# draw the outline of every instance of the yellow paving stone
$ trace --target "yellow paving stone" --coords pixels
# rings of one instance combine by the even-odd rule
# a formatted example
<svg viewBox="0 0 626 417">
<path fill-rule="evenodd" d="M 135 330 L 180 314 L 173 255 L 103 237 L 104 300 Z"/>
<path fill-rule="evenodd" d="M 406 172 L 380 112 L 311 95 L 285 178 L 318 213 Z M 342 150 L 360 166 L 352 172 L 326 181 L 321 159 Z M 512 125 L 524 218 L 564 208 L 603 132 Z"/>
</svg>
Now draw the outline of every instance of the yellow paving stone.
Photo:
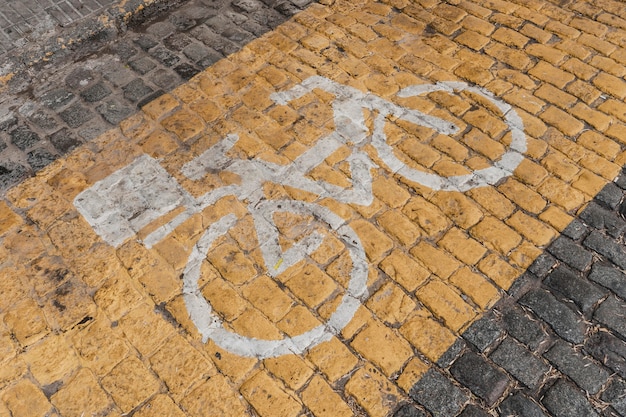
<svg viewBox="0 0 626 417">
<path fill-rule="evenodd" d="M 147 115 L 153 119 L 157 120 L 174 109 L 179 106 L 179 103 L 173 95 L 169 94 L 164 94 L 142 107 L 142 111 Z"/>
<path fill-rule="evenodd" d="M 33 300 L 29 298 L 22 301 L 6 312 L 4 316 L 4 321 L 11 333 L 23 347 L 31 345 L 43 337 L 49 332 L 49 328 L 46 319 L 40 306 Z"/>
<path fill-rule="evenodd" d="M 264 365 L 269 372 L 280 379 L 289 389 L 298 390 L 310 379 L 314 372 L 311 365 L 298 356 L 294 355 L 285 355 L 277 358 L 269 358 L 263 361 Z"/>
<path fill-rule="evenodd" d="M 519 271 L 495 254 L 490 254 L 478 263 L 478 269 L 504 290 L 508 290 L 512 283 L 520 275 Z"/>
<path fill-rule="evenodd" d="M 453 344 L 456 339 L 455 334 L 449 329 L 437 321 L 425 310 L 416 310 L 400 328 L 400 333 L 431 361 L 437 361 L 442 354 Z"/>
<path fill-rule="evenodd" d="M 377 366 L 388 376 L 398 372 L 413 354 L 410 344 L 393 330 L 377 320 L 369 322 L 364 329 L 358 333 L 351 343 L 352 347 L 369 361 Z"/>
<path fill-rule="evenodd" d="M 555 231 L 533 217 L 529 216 L 521 211 L 516 211 L 505 223 L 512 227 L 523 236 L 538 246 L 546 246 L 552 239 L 556 237 Z"/>
<path fill-rule="evenodd" d="M 70 278 L 46 296 L 46 301 L 44 305 L 44 312 L 51 327 L 55 330 L 67 331 L 85 319 L 95 314 L 96 306 L 92 300 L 89 288 L 82 282 L 74 278 Z"/>
<path fill-rule="evenodd" d="M 350 225 L 360 238 L 369 261 L 375 263 L 378 261 L 393 247 L 393 243 L 391 239 L 381 232 L 370 223 L 364 220 L 356 220 L 350 223 Z"/>
<path fill-rule="evenodd" d="M 204 128 L 204 122 L 193 113 L 187 110 L 179 110 L 170 116 L 162 120 L 161 123 L 165 129 L 177 135 L 181 141 L 185 142 L 191 139 L 201 132 Z"/>
<path fill-rule="evenodd" d="M 211 414 L 217 417 L 226 417 L 236 415 L 246 415 L 247 407 L 242 400 L 240 394 L 232 387 L 224 376 L 218 374 L 205 381 L 181 401 L 181 405 L 188 416 L 195 417 L 206 417 L 207 410 L 211 410 Z"/>
<path fill-rule="evenodd" d="M 5 202 L 0 202 L 0 238 L 13 228 L 20 225 L 24 220 L 19 216 L 12 210 L 8 206 Z"/>
<path fill-rule="evenodd" d="M 173 417 L 185 417 L 185 413 L 177 406 L 171 398 L 163 394 L 158 394 L 140 408 L 132 415 L 139 417 L 157 417 L 166 415 Z"/>
<path fill-rule="evenodd" d="M 241 393 L 257 412 L 261 416 L 270 416 L 279 415 L 287 417 L 290 416 L 297 416 L 302 407 L 298 400 L 291 394 L 276 380 L 272 378 L 264 371 L 260 371 L 245 382 L 240 389 Z"/>
<path fill-rule="evenodd" d="M 273 280 L 266 276 L 262 276 L 243 288 L 242 293 L 246 299 L 267 316 L 271 320 L 275 322 L 279 321 L 289 310 L 293 304 L 293 300 L 283 292 Z"/>
<path fill-rule="evenodd" d="M 370 296 L 366 304 L 374 313 L 378 317 L 390 326 L 396 326 L 402 323 L 411 312 L 415 309 L 416 305 L 414 301 L 395 284 L 391 282 L 387 282 L 374 294 Z"/>
<path fill-rule="evenodd" d="M 106 318 L 98 317 L 91 323 L 72 336 L 72 342 L 80 358 L 82 364 L 89 367 L 98 377 L 102 377 L 113 369 L 120 361 L 126 357 L 130 350 L 129 346 L 125 342 L 122 335 L 119 331 L 112 329 L 112 324 Z"/>
<path fill-rule="evenodd" d="M 541 162 L 549 171 L 565 181 L 572 180 L 580 171 L 580 167 L 561 152 L 551 149 L 544 159 Z"/>
<path fill-rule="evenodd" d="M 474 303 L 484 310 L 491 306 L 498 298 L 499 294 L 497 289 L 488 281 L 482 276 L 474 272 L 469 267 L 463 267 L 456 271 L 449 279 L 449 281 L 465 294 L 469 296 Z"/>
<path fill-rule="evenodd" d="M 577 143 L 578 143 L 606 158 L 612 160 L 618 155 L 621 149 L 620 145 L 611 140 L 599 133 L 591 130 L 587 130 L 580 135 L 577 139 Z"/>
<path fill-rule="evenodd" d="M 538 188 L 538 192 L 544 196 L 548 200 L 562 207 L 566 211 L 570 212 L 581 206 L 585 199 L 582 193 L 573 188 L 566 183 L 556 178 L 547 178 Z"/>
<path fill-rule="evenodd" d="M 312 308 L 319 306 L 323 302 L 337 289 L 337 286 L 330 276 L 312 264 L 307 264 L 301 269 L 296 270 L 294 274 L 291 275 L 286 279 L 285 283 L 294 294 L 302 301 Z"/>
<path fill-rule="evenodd" d="M 392 279 L 408 291 L 411 292 L 426 281 L 431 274 L 425 267 L 403 252 L 398 250 L 394 250 L 379 264 L 380 268 Z"/>
<path fill-rule="evenodd" d="M 539 219 L 540 219 L 550 225 L 557 230 L 561 232 L 566 228 L 573 219 L 573 217 L 568 214 L 561 209 L 555 206 L 551 205 L 543 212 L 539 215 Z"/>
<path fill-rule="evenodd" d="M 478 222 L 483 216 L 482 211 L 469 199 L 462 194 L 458 193 L 442 192 L 437 192 L 430 200 L 435 204 L 451 219 L 460 227 L 468 229 Z"/>
<path fill-rule="evenodd" d="M 416 196 L 409 200 L 402 210 L 405 215 L 416 223 L 431 236 L 441 233 L 450 226 L 450 221 L 442 212 L 439 208 L 421 197 Z"/>
<path fill-rule="evenodd" d="M 336 381 L 345 375 L 349 374 L 357 365 L 359 361 L 349 349 L 337 337 L 332 337 L 329 341 L 323 342 L 310 349 L 307 354 L 307 359 L 316 365 L 331 383 Z"/>
<path fill-rule="evenodd" d="M 30 381 L 26 379 L 18 380 L 18 383 L 6 390 L 2 395 L 2 399 L 12 416 L 17 417 L 46 417 L 51 415 L 52 407 L 43 392 Z"/>
<path fill-rule="evenodd" d="M 204 345 L 204 350 L 208 355 L 220 372 L 222 374 L 235 384 L 241 384 L 257 367 L 259 363 L 259 359 L 253 358 L 243 357 L 232 353 L 219 347 L 211 340 L 208 340 Z"/>
<path fill-rule="evenodd" d="M 233 331 L 242 335 L 253 338 L 260 339 L 277 340 L 281 339 L 281 334 L 277 327 L 259 311 L 251 308 L 248 308 L 240 315 L 230 323 Z"/>
<path fill-rule="evenodd" d="M 102 386 L 111 396 L 119 408 L 124 412 L 128 412 L 152 396 L 160 387 L 159 381 L 149 369 L 136 357 L 130 356 L 114 367 L 101 381 Z"/>
<path fill-rule="evenodd" d="M 389 210 L 378 216 L 377 221 L 388 234 L 392 236 L 405 246 L 412 246 L 415 242 L 422 234 L 421 229 L 399 211 L 393 210 Z"/>
<path fill-rule="evenodd" d="M 302 392 L 301 397 L 304 404 L 316 417 L 343 417 L 352 416 L 353 412 L 343 400 L 328 384 L 322 377 L 316 375 Z"/>
<path fill-rule="evenodd" d="M 538 248 L 533 244 L 527 241 L 523 241 L 511 254 L 510 257 L 514 264 L 522 268 L 526 269 L 542 254 L 542 250 Z"/>
<path fill-rule="evenodd" d="M 71 348 L 64 335 L 50 335 L 28 348 L 24 354 L 24 360 L 28 364 L 30 371 L 38 382 L 42 385 L 47 385 L 60 380 L 67 380 L 69 376 L 77 370 L 79 366 L 79 362 L 77 356 Z"/>
<path fill-rule="evenodd" d="M 484 255 L 487 251 L 487 249 L 479 243 L 468 236 L 463 230 L 456 228 L 451 228 L 438 243 L 438 244 L 451 253 L 465 264 L 472 265 L 476 264 Z"/>
<path fill-rule="evenodd" d="M 420 241 L 415 247 L 411 249 L 410 253 L 431 271 L 438 276 L 444 279 L 448 278 L 455 270 L 459 268 L 460 263 L 447 253 L 441 249 L 437 248 L 426 242 Z"/>
<path fill-rule="evenodd" d="M 179 400 L 183 398 L 199 381 L 213 377 L 216 373 L 216 369 L 214 365 L 198 351 L 187 342 L 184 338 L 176 334 L 166 341 L 161 348 L 150 357 L 151 368 L 167 386 L 170 394 L 174 399 Z"/>
<path fill-rule="evenodd" d="M 229 243 L 225 243 L 210 251 L 207 257 L 219 272 L 223 278 L 234 284 L 241 284 L 249 281 L 257 275 L 257 271 L 251 261 L 245 257 L 235 245 Z"/>
<path fill-rule="evenodd" d="M 306 307 L 301 305 L 297 305 L 285 315 L 281 321 L 277 323 L 277 327 L 283 332 L 292 337 L 296 336 L 319 326 L 321 324 L 317 317 L 313 315 L 311 311 Z"/>
<path fill-rule="evenodd" d="M 175 329 L 155 311 L 155 307 L 144 303 L 141 303 L 119 320 L 119 326 L 128 339 L 142 355 L 148 356 L 158 349 Z"/>
<path fill-rule="evenodd" d="M 51 397 L 52 404 L 61 412 L 63 416 L 74 417 L 81 417 L 87 415 L 101 415 L 112 405 L 111 401 L 99 385 L 98 381 L 94 375 L 86 368 L 82 368 L 72 379 Z"/>
<path fill-rule="evenodd" d="M 462 299 L 460 295 L 442 282 L 437 280 L 432 280 L 416 292 L 417 298 L 427 306 L 433 313 L 444 321 L 447 327 L 454 331 L 458 331 L 471 321 L 476 314 L 474 310 Z"/>
<path fill-rule="evenodd" d="M 546 202 L 540 194 L 513 179 L 509 178 L 497 188 L 501 191 L 501 192 L 514 203 L 518 205 L 522 208 L 532 213 L 539 213 L 544 209 Z"/>
<path fill-rule="evenodd" d="M 104 282 L 94 295 L 94 300 L 97 306 L 105 312 L 112 321 L 115 321 L 124 315 L 140 302 L 142 295 L 126 274 L 113 277 Z"/>
<path fill-rule="evenodd" d="M 522 239 L 520 235 L 501 221 L 494 217 L 489 217 L 484 218 L 480 223 L 475 226 L 470 230 L 470 234 L 477 240 L 489 248 L 497 251 L 504 255 L 506 255 L 521 242 Z"/>
<path fill-rule="evenodd" d="M 603 189 L 606 184 L 606 179 L 594 174 L 586 169 L 582 170 L 579 176 L 576 180 L 572 182 L 572 186 L 578 190 L 579 190 L 591 197 L 596 195 Z"/>
<path fill-rule="evenodd" d="M 376 417 L 380 417 L 388 415 L 397 405 L 402 399 L 402 395 L 398 388 L 391 384 L 388 379 L 373 367 L 371 365 L 367 365 L 353 374 L 347 384 L 345 389 L 348 394 L 354 397 L 358 404 L 365 409 L 369 416 Z"/>
</svg>

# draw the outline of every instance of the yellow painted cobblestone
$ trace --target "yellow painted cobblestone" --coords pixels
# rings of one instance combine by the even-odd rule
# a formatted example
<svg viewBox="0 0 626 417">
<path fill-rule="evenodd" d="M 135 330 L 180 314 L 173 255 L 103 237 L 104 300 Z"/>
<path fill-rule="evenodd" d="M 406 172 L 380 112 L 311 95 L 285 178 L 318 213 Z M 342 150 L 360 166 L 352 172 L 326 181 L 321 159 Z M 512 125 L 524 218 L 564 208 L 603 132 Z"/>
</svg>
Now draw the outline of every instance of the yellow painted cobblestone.
<svg viewBox="0 0 626 417">
<path fill-rule="evenodd" d="M 0 206 L 0 275 L 0 294 L 5 302 L 0 310 L 0 414 L 42 416 L 52 412 L 64 417 L 90 412 L 111 416 L 133 413 L 138 417 L 223 415 L 319 415 L 390 415 L 422 376 L 484 309 L 490 308 L 584 205 L 618 173 L 626 158 L 626 120 L 623 33 L 606 28 L 623 22 L 599 15 L 600 24 L 545 1 L 429 1 L 341 2 L 317 4 L 185 84 L 145 106 L 139 113 L 7 193 Z M 528 147 L 513 176 L 490 186 L 463 192 L 433 190 L 390 171 L 370 144 L 362 147 L 378 166 L 372 168 L 372 204 L 345 204 L 291 187 L 263 185 L 265 199 L 292 198 L 320 203 L 343 219 L 361 240 L 368 260 L 368 295 L 348 325 L 334 337 L 299 354 L 262 359 L 242 357 L 201 338 L 186 309 L 181 278 L 189 256 L 204 229 L 232 211 L 238 219 L 234 228 L 217 240 L 201 263 L 200 290 L 227 328 L 248 337 L 275 339 L 297 336 L 329 320 L 349 285 L 352 262 L 344 249 L 349 245 L 324 229 L 320 247 L 276 278 L 267 273 L 247 202 L 225 197 L 177 227 L 166 239 L 150 248 L 140 242 L 166 220 L 149 225 L 117 248 L 105 244 L 71 203 L 78 194 L 145 153 L 156 159 L 194 198 L 220 186 L 241 183 L 236 174 L 211 174 L 197 181 L 183 177 L 181 167 L 228 134 L 240 134 L 228 157 L 288 164 L 336 128 L 332 108 L 334 95 L 318 90 L 286 105 L 275 105 L 270 96 L 316 74 L 458 124 L 463 132 L 457 136 L 435 135 L 428 129 L 388 118 L 385 131 L 397 157 L 414 169 L 456 175 L 489 166 L 506 152 L 512 138 L 500 113 L 469 94 L 432 93 L 412 98 L 396 98 L 400 88 L 454 79 L 484 86 L 513 107 L 524 123 Z M 347 187 L 355 178 L 346 160 L 352 151 L 348 144 L 310 171 L 308 178 Z M 302 226 L 313 220 L 276 215 L 283 249 L 299 240 Z M 60 389 L 47 398 L 42 388 L 58 382 Z M 585 1 L 570 10 L 592 13 Z M 369 128 L 373 126 L 373 113 L 363 112 Z"/>
</svg>

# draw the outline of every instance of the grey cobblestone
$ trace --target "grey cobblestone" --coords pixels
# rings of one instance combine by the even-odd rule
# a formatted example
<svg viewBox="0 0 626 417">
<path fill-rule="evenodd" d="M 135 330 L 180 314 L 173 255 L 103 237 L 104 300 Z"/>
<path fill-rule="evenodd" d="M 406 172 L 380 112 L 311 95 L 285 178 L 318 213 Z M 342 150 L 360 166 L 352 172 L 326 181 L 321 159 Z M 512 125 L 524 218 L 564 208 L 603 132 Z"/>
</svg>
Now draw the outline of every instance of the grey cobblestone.
<svg viewBox="0 0 626 417">
<path fill-rule="evenodd" d="M 449 417 L 456 416 L 467 399 L 467 395 L 460 389 L 450 382 L 450 380 L 431 368 L 411 390 L 409 394 L 414 400 L 428 409 L 434 416 Z"/>
<path fill-rule="evenodd" d="M 623 299 L 626 299 L 626 274 L 619 270 L 613 267 L 599 263 L 593 265 L 590 275 L 589 273 L 589 279 L 609 289 Z"/>
<path fill-rule="evenodd" d="M 549 360 L 562 372 L 568 376 L 579 386 L 584 390 L 592 394 L 598 393 L 600 389 L 607 381 L 610 375 L 608 371 L 596 363 L 575 350 L 573 347 L 562 341 L 558 341 L 544 356 Z"/>
<path fill-rule="evenodd" d="M 594 318 L 600 322 L 606 325 L 611 329 L 619 333 L 621 336 L 626 338 L 626 304 L 624 301 L 620 300 L 613 296 L 611 296 L 604 301 L 595 312 Z"/>
<path fill-rule="evenodd" d="M 520 299 L 520 303 L 534 311 L 538 316 L 551 326 L 558 335 L 573 343 L 580 343 L 584 340 L 585 326 L 573 310 L 569 307 L 555 298 L 554 296 L 547 291 L 540 289 L 536 289 L 529 292 Z"/>
<path fill-rule="evenodd" d="M 76 46 L 42 42 L 42 49 L 27 49 L 19 56 L 5 55 L 0 45 L 0 60 L 4 59 L 18 69 L 7 86 L 7 94 L 0 96 L 0 130 L 8 134 L 18 128 L 14 143 L 11 135 L 0 137 L 0 161 L 5 161 L 0 176 L 0 193 L 28 175 L 32 174 L 79 144 L 90 140 L 114 126 L 151 100 L 194 76 L 205 67 L 238 50 L 251 40 L 286 20 L 295 11 L 310 4 L 313 0 L 270 2 L 255 2 L 253 7 L 247 4 L 236 5 L 232 0 L 156 0 L 144 8 L 146 0 L 134 0 L 121 3 L 117 0 L 104 0 L 108 3 L 89 11 L 86 0 L 50 0 L 56 11 L 69 24 L 75 18 L 90 17 L 63 30 L 77 40 Z M 83 4 L 84 16 L 71 16 L 55 6 L 67 2 L 63 7 Z M 96 11 L 110 15 L 119 27 L 103 27 L 95 18 Z M 10 7 L 0 3 L 0 19 L 4 10 L 15 13 L 18 2 L 10 1 Z M 32 64 L 45 53 L 50 52 L 45 66 Z M 56 20 L 51 27 L 57 35 L 61 33 Z M 37 136 L 21 135 L 22 128 Z M 172 8 L 183 2 L 185 6 L 178 9 Z M 169 13 L 155 14 L 166 9 Z"/>
<path fill-rule="evenodd" d="M 561 236 L 554 241 L 547 250 L 556 257 L 567 264 L 576 269 L 582 271 L 589 267 L 592 261 L 592 257 L 591 253 L 567 237 Z"/>
<path fill-rule="evenodd" d="M 503 416 L 536 417 L 547 417 L 546 413 L 536 404 L 522 394 L 516 394 L 508 397 L 503 401 L 500 407 L 500 415 Z"/>
<path fill-rule="evenodd" d="M 545 375 L 550 370 L 549 366 L 511 338 L 506 338 L 490 356 L 491 360 L 504 369 L 525 385 L 531 389 L 537 388 L 542 381 Z"/>
<path fill-rule="evenodd" d="M 463 338 L 471 343 L 478 348 L 479 351 L 484 351 L 489 347 L 502 335 L 502 331 L 499 325 L 490 314 L 488 314 L 483 317 L 472 324 L 463 334 Z"/>
<path fill-rule="evenodd" d="M 564 295 L 567 298 L 573 301 L 583 312 L 587 312 L 602 299 L 606 297 L 607 292 L 603 291 L 588 280 L 581 277 L 565 266 L 560 266 L 548 275 L 545 281 L 548 286 Z"/>
<path fill-rule="evenodd" d="M 622 210 L 625 181 L 621 176 L 580 214 L 566 230 L 567 237 L 558 238 L 509 289 L 508 296 L 498 302 L 494 308 L 468 328 L 458 340 L 467 342 L 450 349 L 445 355 L 449 360 L 437 364 L 441 369 L 440 375 L 452 374 L 457 383 L 473 392 L 465 407 L 468 416 L 478 415 L 483 417 L 482 411 L 501 416 L 562 417 L 626 416 L 626 301 L 626 276 L 620 264 L 624 251 L 623 236 L 616 232 L 618 211 Z M 585 255 L 583 260 L 576 258 L 581 254 Z"/>
<path fill-rule="evenodd" d="M 477 396 L 483 399 L 489 405 L 494 404 L 507 388 L 510 382 L 507 376 L 502 372 L 486 361 L 483 357 L 471 352 L 467 352 L 455 362 L 450 369 L 451 372 L 457 380 L 467 387 Z"/>
<path fill-rule="evenodd" d="M 626 249 L 624 249 L 623 245 L 617 242 L 597 231 L 593 231 L 584 241 L 584 245 L 600 254 L 605 256 L 616 265 L 623 269 L 626 269 Z"/>
<path fill-rule="evenodd" d="M 599 415 L 589 403 L 583 393 L 571 384 L 563 380 L 558 380 L 547 392 L 542 402 L 551 413 L 556 417 L 599 417 Z"/>
</svg>

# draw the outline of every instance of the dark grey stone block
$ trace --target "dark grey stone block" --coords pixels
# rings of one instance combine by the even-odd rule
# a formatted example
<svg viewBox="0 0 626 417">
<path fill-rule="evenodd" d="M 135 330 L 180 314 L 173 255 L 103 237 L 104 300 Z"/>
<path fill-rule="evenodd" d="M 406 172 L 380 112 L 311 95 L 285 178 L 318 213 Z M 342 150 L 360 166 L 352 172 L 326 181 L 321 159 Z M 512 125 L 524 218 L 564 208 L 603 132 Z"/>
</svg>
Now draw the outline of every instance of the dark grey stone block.
<svg viewBox="0 0 626 417">
<path fill-rule="evenodd" d="M 463 411 L 459 416 L 460 417 L 490 417 L 490 415 L 485 411 L 475 406 L 470 404 Z"/>
<path fill-rule="evenodd" d="M 65 89 L 57 89 L 44 94 L 40 99 L 41 103 L 51 109 L 56 110 L 61 108 L 70 103 L 74 99 L 74 95 L 72 92 Z"/>
<path fill-rule="evenodd" d="M 466 352 L 451 366 L 450 370 L 453 375 L 460 383 L 468 388 L 476 395 L 484 400 L 489 405 L 494 404 L 507 388 L 510 382 L 507 376 L 488 362 L 482 357 L 472 352 Z"/>
<path fill-rule="evenodd" d="M 127 106 L 119 101 L 114 99 L 115 100 L 109 100 L 104 103 L 100 104 L 96 109 L 102 116 L 105 120 L 113 125 L 116 125 L 127 117 L 131 115 L 133 111 L 132 107 Z"/>
<path fill-rule="evenodd" d="M 81 144 L 81 141 L 75 138 L 73 134 L 66 128 L 63 128 L 50 136 L 49 139 L 53 145 L 61 154 L 65 154 L 71 150 L 75 148 Z"/>
<path fill-rule="evenodd" d="M 11 138 L 11 142 L 16 146 L 23 151 L 33 146 L 39 142 L 40 138 L 37 134 L 26 127 L 20 126 L 9 133 Z"/>
<path fill-rule="evenodd" d="M 526 386 L 532 389 L 536 389 L 550 369 L 550 367 L 522 346 L 510 338 L 506 338 L 490 356 L 492 361 L 503 368 Z"/>
<path fill-rule="evenodd" d="M 112 91 L 104 84 L 104 83 L 100 82 L 93 85 L 86 89 L 80 94 L 83 99 L 88 102 L 97 102 L 101 100 L 110 95 Z"/>
<path fill-rule="evenodd" d="M 424 411 L 419 409 L 419 408 L 412 404 L 405 404 L 398 409 L 393 415 L 393 417 L 429 417 Z"/>
<path fill-rule="evenodd" d="M 599 202 L 611 210 L 614 210 L 618 207 L 624 196 L 623 190 L 618 187 L 615 183 L 609 183 L 596 195 L 595 200 Z"/>
<path fill-rule="evenodd" d="M 441 356 L 436 364 L 442 368 L 446 368 L 450 366 L 460 355 L 463 350 L 466 346 L 464 340 L 460 338 L 457 338 L 453 345 Z"/>
<path fill-rule="evenodd" d="M 568 268 L 561 266 L 551 272 L 546 278 L 545 283 L 553 289 L 558 291 L 566 297 L 574 302 L 583 312 L 587 312 L 602 299 L 606 297 L 607 293 L 587 280 L 583 279 L 580 273 L 576 273 Z"/>
<path fill-rule="evenodd" d="M 71 128 L 75 128 L 79 127 L 94 117 L 94 113 L 85 107 L 83 107 L 80 103 L 76 103 L 63 111 L 59 115 L 67 125 Z"/>
<path fill-rule="evenodd" d="M 500 417 L 548 417 L 539 406 L 523 395 L 519 393 L 510 396 L 505 399 L 500 406 Z"/>
<path fill-rule="evenodd" d="M 29 170 L 23 165 L 8 161 L 0 163 L 0 189 L 5 190 L 11 186 L 15 185 L 20 181 L 26 178 L 29 174 Z"/>
<path fill-rule="evenodd" d="M 131 68 L 138 73 L 142 75 L 146 74 L 152 70 L 157 67 L 157 64 L 151 59 L 147 57 L 141 57 L 128 63 Z"/>
<path fill-rule="evenodd" d="M 580 215 L 580 218 L 590 226 L 596 229 L 604 230 L 614 237 L 619 237 L 623 235 L 626 230 L 626 221 L 622 218 L 614 211 L 606 209 L 595 202 L 591 202 Z"/>
<path fill-rule="evenodd" d="M 583 237 L 588 231 L 588 229 L 586 225 L 578 219 L 575 219 L 563 230 L 562 234 L 569 237 L 574 240 L 577 240 Z"/>
<path fill-rule="evenodd" d="M 594 318 L 607 326 L 611 329 L 619 333 L 622 337 L 626 337 L 626 304 L 624 301 L 617 299 L 615 296 L 611 296 L 602 302 L 594 314 Z"/>
<path fill-rule="evenodd" d="M 578 270 L 583 271 L 589 267 L 592 261 L 592 254 L 587 250 L 572 240 L 564 236 L 560 236 L 548 247 L 548 251 L 556 257 L 573 268 Z"/>
<path fill-rule="evenodd" d="M 503 313 L 503 322 L 508 333 L 519 341 L 525 344 L 532 350 L 536 350 L 541 343 L 546 340 L 547 335 L 542 328 L 539 322 L 535 321 L 530 318 L 520 309 L 514 306 L 507 306 Z"/>
<path fill-rule="evenodd" d="M 542 401 L 543 405 L 556 417 L 599 417 L 599 415 L 587 400 L 583 392 L 582 392 L 569 383 L 563 380 L 558 380 L 547 392 Z"/>
<path fill-rule="evenodd" d="M 539 278 L 542 279 L 555 267 L 558 261 L 548 252 L 545 252 L 540 255 L 535 260 L 527 269 Z"/>
<path fill-rule="evenodd" d="M 623 245 L 597 231 L 593 231 L 583 242 L 585 246 L 605 256 L 612 262 L 621 268 L 626 270 L 626 251 Z"/>
<path fill-rule="evenodd" d="M 571 378 L 580 387 L 591 394 L 596 394 L 607 381 L 610 375 L 607 370 L 579 352 L 575 351 L 573 347 L 562 341 L 558 341 L 544 356 L 549 360 L 562 372 Z"/>
<path fill-rule="evenodd" d="M 45 167 L 54 161 L 57 157 L 53 154 L 47 150 L 43 148 L 37 148 L 27 153 L 27 161 L 30 165 L 34 171 L 38 171 Z"/>
<path fill-rule="evenodd" d="M 556 299 L 552 294 L 542 289 L 537 289 L 529 291 L 518 301 L 523 305 L 529 308 L 548 324 L 558 335 L 571 342 L 576 343 L 581 343 L 584 339 L 585 329 L 585 325 L 578 314 L 565 304 Z"/>
<path fill-rule="evenodd" d="M 602 394 L 601 399 L 606 402 L 610 404 L 621 416 L 626 416 L 626 381 L 617 377 L 616 377 L 610 381 L 605 390 Z"/>
<path fill-rule="evenodd" d="M 612 265 L 604 264 L 596 262 L 593 266 L 590 274 L 589 275 L 589 279 L 611 290 L 616 294 L 623 299 L 626 299 L 626 275 L 619 269 Z"/>
<path fill-rule="evenodd" d="M 585 341 L 584 350 L 597 360 L 617 373 L 624 378 L 626 378 L 626 342 L 605 331 L 599 331 L 592 335 Z"/>
<path fill-rule="evenodd" d="M 137 78 L 122 88 L 124 92 L 124 97 L 131 101 L 136 102 L 154 92 L 152 88 L 146 85 L 142 79 Z"/>
<path fill-rule="evenodd" d="M 444 417 L 449 417 L 456 416 L 469 397 L 459 388 L 450 382 L 450 379 L 442 375 L 433 369 L 430 369 L 410 391 L 409 395 L 412 399 L 425 407 L 434 415 Z"/>
<path fill-rule="evenodd" d="M 174 54 L 164 47 L 158 46 L 150 51 L 150 55 L 158 61 L 165 66 L 170 67 L 176 64 L 180 61 L 180 58 Z"/>
<path fill-rule="evenodd" d="M 487 314 L 472 324 L 462 335 L 464 339 L 468 341 L 478 348 L 481 352 L 486 350 L 489 347 L 502 335 L 502 331 L 501 327 L 494 316 L 488 313 Z"/>
</svg>

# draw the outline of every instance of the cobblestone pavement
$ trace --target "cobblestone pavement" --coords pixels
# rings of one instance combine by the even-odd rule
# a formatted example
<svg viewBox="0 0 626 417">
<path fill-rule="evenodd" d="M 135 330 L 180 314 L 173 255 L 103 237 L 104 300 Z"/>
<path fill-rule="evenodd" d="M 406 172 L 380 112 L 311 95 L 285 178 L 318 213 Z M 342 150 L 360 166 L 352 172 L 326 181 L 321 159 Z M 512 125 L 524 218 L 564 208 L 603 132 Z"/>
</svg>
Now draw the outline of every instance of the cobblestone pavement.
<svg viewBox="0 0 626 417">
<path fill-rule="evenodd" d="M 104 49 L 80 48 L 9 74 L 4 82 L 0 177 L 5 191 L 0 206 L 0 416 L 386 416 L 626 416 L 626 250 L 624 246 L 626 166 L 626 8 L 619 1 L 472 0 L 272 2 L 196 0 L 124 34 L 101 38 Z"/>
</svg>

